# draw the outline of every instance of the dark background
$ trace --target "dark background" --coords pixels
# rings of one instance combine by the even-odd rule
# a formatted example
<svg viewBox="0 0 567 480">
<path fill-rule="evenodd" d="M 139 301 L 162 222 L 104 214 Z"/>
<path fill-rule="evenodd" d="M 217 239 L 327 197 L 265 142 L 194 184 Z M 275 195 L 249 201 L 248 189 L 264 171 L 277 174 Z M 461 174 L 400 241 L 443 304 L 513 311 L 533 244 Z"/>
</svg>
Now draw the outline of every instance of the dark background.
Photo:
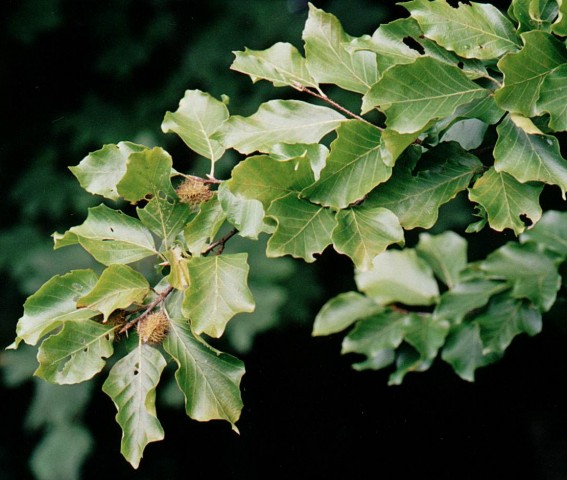
<svg viewBox="0 0 567 480">
<path fill-rule="evenodd" d="M 276 326 L 256 337 L 252 349 L 237 355 L 245 361 L 247 372 L 242 381 L 244 406 L 237 436 L 225 422 L 197 423 L 187 418 L 181 408 L 167 406 L 158 393 L 158 413 L 165 430 L 166 440 L 147 446 L 140 468 L 135 472 L 119 454 L 120 430 L 114 420 L 115 408 L 97 384 L 83 417 L 96 441 L 79 478 L 167 479 L 188 478 L 328 478 L 332 476 L 391 478 L 482 479 L 515 477 L 552 480 L 567 478 L 567 363 L 565 356 L 564 310 L 560 304 L 544 320 L 544 332 L 535 338 L 517 337 L 501 362 L 478 371 L 474 385 L 461 380 L 441 361 L 428 372 L 408 375 L 402 386 L 387 387 L 388 372 L 355 372 L 350 366 L 353 359 L 339 355 L 342 336 L 311 338 L 310 323 L 326 298 L 353 288 L 351 265 L 328 250 L 318 263 L 308 266 L 294 261 L 295 275 L 286 281 L 289 288 L 303 281 L 303 298 L 288 297 Z M 248 78 L 229 70 L 233 50 L 266 48 L 281 40 L 299 45 L 306 14 L 304 1 L 201 1 L 197 12 L 194 2 L 169 0 L 107 1 L 24 0 L 3 2 L 0 7 L 0 74 L 2 127 L 0 188 L 2 201 L 0 232 L 1 306 L 0 342 L 3 347 L 11 343 L 24 299 L 53 274 L 76 267 L 74 255 L 52 251 L 50 234 L 83 222 L 87 207 L 98 201 L 83 193 L 66 167 L 77 163 L 89 152 L 123 139 L 164 146 L 175 158 L 187 161 L 189 153 L 174 136 L 161 134 L 160 125 L 165 110 L 174 110 L 185 89 L 199 88 L 217 96 L 229 94 L 233 113 L 252 114 L 260 102 L 286 93 L 261 82 L 253 87 Z M 37 385 L 26 381 L 16 387 L 0 386 L 3 414 L 0 442 L 0 479 L 32 479 L 27 461 L 45 431 L 25 427 L 27 413 Z M 312 2 L 339 17 L 346 31 L 353 35 L 369 34 L 381 23 L 407 14 L 392 2 L 337 0 Z M 488 251 L 503 238 L 470 236 Z"/>
</svg>

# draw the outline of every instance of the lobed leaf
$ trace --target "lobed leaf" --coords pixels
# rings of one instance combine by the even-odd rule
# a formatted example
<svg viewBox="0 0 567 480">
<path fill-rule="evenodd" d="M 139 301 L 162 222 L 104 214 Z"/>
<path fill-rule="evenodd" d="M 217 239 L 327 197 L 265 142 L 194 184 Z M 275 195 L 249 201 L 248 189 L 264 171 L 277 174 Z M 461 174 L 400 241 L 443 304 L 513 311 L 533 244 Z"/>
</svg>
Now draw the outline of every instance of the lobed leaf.
<svg viewBox="0 0 567 480">
<path fill-rule="evenodd" d="M 263 152 L 268 152 L 274 143 L 317 143 L 323 136 L 337 128 L 344 119 L 342 115 L 329 108 L 315 105 L 296 100 L 272 100 L 261 105 L 257 112 L 249 117 L 231 116 L 214 137 L 219 139 L 226 148 L 233 148 L 244 154 L 249 154 L 256 151 Z"/>
<path fill-rule="evenodd" d="M 83 307 L 101 312 L 105 323 L 113 311 L 117 309 L 124 309 L 135 303 L 141 303 L 149 292 L 150 287 L 145 277 L 140 273 L 128 266 L 116 264 L 108 267 L 103 271 L 96 284 L 88 293 L 77 300 L 77 307 Z"/>
<path fill-rule="evenodd" d="M 125 174 L 127 169 L 127 162 L 130 154 L 144 151 L 146 147 L 129 142 L 119 142 L 118 144 L 106 145 L 101 149 L 90 153 L 76 166 L 68 167 L 79 181 L 80 185 L 87 191 L 93 194 L 97 194 L 112 200 L 117 200 L 121 197 L 118 192 L 117 185 Z"/>
<path fill-rule="evenodd" d="M 126 264 L 157 254 L 153 238 L 150 232 L 140 221 L 102 204 L 96 207 L 90 208 L 87 218 L 82 225 L 73 227 L 62 235 L 57 233 L 53 235 L 55 242 L 55 249 L 65 246 L 78 243 L 98 261 L 105 265 L 110 265 L 115 263 Z"/>
<path fill-rule="evenodd" d="M 252 50 L 247 48 L 243 51 L 232 52 L 235 54 L 235 59 L 230 68 L 233 70 L 246 74 L 251 77 L 253 84 L 260 80 L 266 80 L 272 83 L 275 87 L 292 86 L 300 85 L 305 87 L 318 88 L 318 84 L 313 78 L 307 68 L 305 59 L 295 47 L 288 43 L 278 42 L 268 49 L 260 51 Z"/>
<path fill-rule="evenodd" d="M 494 167 L 497 172 L 505 172 L 513 176 L 520 182 L 538 181 L 559 186 L 565 199 L 567 188 L 567 161 L 562 157 L 558 140 L 554 135 L 532 134 L 517 126 L 508 116 L 497 128 L 498 138 L 494 151 Z"/>
<path fill-rule="evenodd" d="M 535 224 L 539 219 L 542 213 L 539 203 L 539 196 L 543 188 L 542 186 L 527 183 L 523 184 L 518 182 L 515 178 L 504 172 L 498 172 L 491 166 L 475 183 L 469 191 L 470 201 L 477 202 L 485 209 L 491 229 L 502 231 L 507 228 L 512 229 L 517 236 L 526 229 L 526 223 L 521 219 L 525 217 Z"/>
<path fill-rule="evenodd" d="M 296 193 L 290 193 L 285 196 L 273 201 L 266 214 L 274 218 L 277 224 L 276 229 L 268 241 L 267 248 L 267 257 L 277 257 L 285 255 L 290 255 L 296 258 L 303 258 L 308 264 L 315 261 L 314 254 L 321 253 L 331 242 L 332 233 L 337 223 L 334 213 L 329 209 L 319 206 L 297 197 Z"/>
<path fill-rule="evenodd" d="M 390 210 L 380 207 L 374 207 L 363 204 L 349 209 L 341 210 L 337 213 L 337 224 L 332 233 L 332 242 L 336 251 L 349 256 L 358 270 L 365 271 L 371 268 L 373 259 L 378 255 L 385 251 L 388 246 L 394 243 L 404 245 L 404 234 L 398 218 Z"/>
<path fill-rule="evenodd" d="M 550 117 L 549 126 L 556 131 L 567 131 L 567 64 L 562 64 L 546 75 L 540 87 L 539 94 L 535 107 L 538 113 L 549 113 Z"/>
<path fill-rule="evenodd" d="M 446 49 L 452 51 L 465 58 L 477 58 L 483 60 L 488 60 L 497 58 L 508 52 L 515 51 L 520 47 L 519 39 L 511 22 L 493 5 L 473 2 L 469 4 L 459 4 L 458 8 L 453 8 L 444 0 L 414 0 L 400 4 L 409 11 L 412 17 L 417 20 L 426 37 L 433 40 Z"/>
<path fill-rule="evenodd" d="M 457 67 L 429 57 L 419 57 L 412 64 L 396 65 L 386 71 L 380 79 L 363 98 L 363 113 L 375 107 L 386 113 L 386 125 L 400 133 L 411 133 L 416 132 L 427 126 L 429 122 L 452 115 L 458 107 L 487 96 L 489 92 L 473 82 Z"/>
<path fill-rule="evenodd" d="M 166 249 L 173 243 L 178 235 L 191 218 L 192 213 L 187 205 L 167 197 L 163 198 L 161 195 L 153 198 L 142 208 L 137 207 L 136 210 L 138 217 L 144 226 L 145 226 L 153 233 L 163 240 L 163 244 Z"/>
<path fill-rule="evenodd" d="M 183 230 L 186 246 L 192 256 L 199 256 L 204 249 L 208 242 L 212 240 L 218 232 L 226 219 L 226 214 L 223 209 L 217 195 L 216 195 L 200 206 L 200 210 L 192 221 L 186 224 Z"/>
<path fill-rule="evenodd" d="M 60 332 L 46 339 L 41 345 L 38 352 L 38 357 L 39 366 L 34 374 L 50 382 L 60 384 L 73 384 L 82 382 L 90 379 L 104 368 L 106 361 L 113 353 L 114 325 L 105 325 L 89 320 L 65 322 Z"/>
<path fill-rule="evenodd" d="M 104 383 L 102 389 L 113 401 L 117 409 L 116 419 L 122 430 L 121 453 L 134 468 L 138 468 L 145 446 L 149 443 L 164 439 L 163 429 L 156 415 L 155 406 L 155 389 L 160 379 L 161 374 L 166 365 L 166 361 L 158 350 L 146 344 L 140 343 L 137 347 L 115 364 L 110 371 L 107 379 Z"/>
<path fill-rule="evenodd" d="M 228 254 L 209 257 L 195 257 L 188 263 L 189 281 L 189 287 L 185 294 L 183 305 L 183 315 L 191 319 L 192 330 L 197 334 L 205 333 L 214 337 L 221 337 L 228 321 L 237 313 L 253 311 L 255 306 L 253 297 L 247 285 L 248 267 L 246 253 Z"/>
<path fill-rule="evenodd" d="M 235 425 L 239 418 L 243 404 L 240 392 L 240 381 L 245 372 L 243 363 L 234 357 L 215 349 L 194 335 L 187 321 L 180 312 L 180 306 L 176 305 L 174 301 L 170 301 L 167 306 L 171 324 L 169 334 L 164 342 L 163 347 L 175 361 L 178 366 L 175 376 L 178 385 L 185 397 L 185 406 L 187 415 L 198 421 L 207 421 L 216 419 L 227 420 L 232 426 L 233 430 L 238 431 Z"/>
<path fill-rule="evenodd" d="M 523 48 L 517 53 L 508 54 L 498 61 L 498 66 L 504 76 L 504 82 L 501 88 L 497 89 L 495 93 L 496 102 L 502 109 L 519 113 L 527 117 L 533 117 L 537 112 L 536 105 L 540 92 L 541 86 L 546 76 L 555 68 L 567 61 L 567 52 L 563 43 L 551 35 L 541 31 L 534 30 L 522 34 Z"/>
<path fill-rule="evenodd" d="M 426 260 L 432 268 L 435 274 L 447 287 L 451 288 L 458 284 L 460 273 L 467 265 L 467 244 L 466 240 L 454 232 L 447 231 L 437 235 L 431 235 L 427 233 L 423 233 L 419 235 L 419 242 L 416 247 L 417 254 Z"/>
<path fill-rule="evenodd" d="M 519 240 L 523 243 L 532 242 L 543 245 L 548 249 L 558 253 L 564 257 L 567 257 L 567 212 L 546 211 L 535 226 L 521 235 Z"/>
<path fill-rule="evenodd" d="M 309 3 L 309 12 L 303 33 L 303 38 L 305 45 L 307 68 L 315 80 L 320 83 L 332 83 L 344 89 L 360 93 L 365 93 L 377 79 L 376 56 L 373 52 L 359 51 L 351 52 L 348 47 L 354 38 L 345 33 L 339 20 L 333 15 L 325 12 Z"/>
<path fill-rule="evenodd" d="M 16 328 L 17 337 L 11 347 L 16 348 L 22 340 L 29 345 L 35 345 L 44 336 L 66 322 L 73 321 L 86 320 L 97 315 L 98 311 L 87 309 L 77 309 L 77 301 L 91 290 L 97 282 L 97 274 L 89 269 L 75 270 L 63 275 L 55 275 L 24 302 L 24 314 L 18 321 Z"/>
<path fill-rule="evenodd" d="M 339 209 L 345 208 L 350 204 L 361 199 L 375 187 L 390 177 L 392 169 L 384 163 L 381 157 L 381 149 L 382 143 L 380 130 L 359 120 L 349 120 L 339 126 L 337 130 L 337 138 L 332 142 L 329 156 L 318 180 L 303 190 L 301 195 L 318 204 Z"/>
<path fill-rule="evenodd" d="M 178 109 L 174 112 L 166 112 L 161 128 L 164 133 L 174 132 L 181 137 L 188 147 L 200 155 L 211 160 L 211 169 L 210 174 L 214 177 L 214 163 L 224 155 L 225 147 L 213 135 L 225 122 L 229 117 L 229 113 L 225 104 L 217 100 L 207 93 L 197 90 L 187 90 L 179 103 Z"/>
<path fill-rule="evenodd" d="M 417 173 L 412 173 L 411 168 L 406 164 L 399 164 L 394 171 L 390 181 L 380 185 L 370 193 L 364 203 L 369 206 L 386 208 L 392 211 L 399 219 L 401 225 L 406 229 L 410 229 L 418 227 L 431 228 L 437 220 L 440 206 L 452 199 L 461 191 L 467 188 L 473 177 L 483 166 L 475 156 L 465 151 L 455 142 L 443 143 L 428 152 L 423 161 L 429 161 L 425 168 L 421 170 L 417 166 Z"/>
</svg>

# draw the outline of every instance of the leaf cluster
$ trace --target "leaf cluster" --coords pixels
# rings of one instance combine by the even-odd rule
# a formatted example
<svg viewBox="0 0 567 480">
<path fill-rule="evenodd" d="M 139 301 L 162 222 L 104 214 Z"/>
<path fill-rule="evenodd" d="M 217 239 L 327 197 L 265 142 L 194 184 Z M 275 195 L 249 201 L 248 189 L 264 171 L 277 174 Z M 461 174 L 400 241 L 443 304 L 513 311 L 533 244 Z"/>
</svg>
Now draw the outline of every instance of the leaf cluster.
<svg viewBox="0 0 567 480">
<path fill-rule="evenodd" d="M 539 198 L 545 186 L 558 186 L 564 198 L 567 190 L 567 165 L 560 151 L 557 134 L 567 129 L 566 111 L 560 100 L 567 85 L 564 3 L 514 0 L 506 15 L 490 4 L 470 3 L 452 7 L 444 0 L 415 0 L 401 3 L 410 15 L 381 26 L 371 35 L 349 36 L 337 18 L 311 5 L 303 33 L 303 53 L 290 43 L 278 43 L 263 51 L 247 49 L 236 53 L 231 69 L 290 91 L 293 97 L 265 102 L 250 116 L 230 114 L 228 97 L 216 98 L 201 90 L 187 90 L 176 111 L 167 112 L 161 126 L 164 133 L 174 133 L 194 152 L 209 161 L 210 169 L 204 178 L 182 171 L 165 149 L 128 142 L 106 145 L 70 168 L 83 189 L 106 200 L 90 210 L 84 223 L 53 235 L 56 249 L 77 244 L 103 266 L 102 274 L 88 268 L 53 277 L 26 301 L 14 344 L 39 345 L 37 376 L 57 384 L 74 384 L 90 380 L 112 362 L 102 390 L 113 399 L 122 431 L 122 454 L 137 468 L 146 445 L 164 437 L 155 409 L 156 389 L 168 360 L 176 364 L 176 382 L 184 396 L 187 415 L 196 420 L 226 419 L 235 430 L 242 406 L 239 386 L 245 368 L 240 360 L 213 347 L 211 338 L 221 338 L 234 315 L 254 311 L 255 302 L 248 284 L 248 253 L 224 251 L 233 237 L 265 239 L 267 257 L 289 256 L 313 263 L 328 247 L 352 259 L 358 291 L 343 293 L 327 302 L 315 320 L 313 335 L 333 334 L 354 326 L 343 340 L 343 352 L 365 356 L 356 369 L 377 369 L 396 364 L 389 383 L 400 383 L 407 372 L 427 370 L 439 355 L 465 380 L 473 380 L 475 369 L 499 359 L 518 333 L 538 334 L 543 316 L 553 305 L 562 282 L 558 271 L 567 254 L 564 213 L 542 211 Z M 465 194 L 481 219 L 467 227 L 469 233 L 488 227 L 497 231 L 511 230 L 521 241 L 508 243 L 480 261 L 468 262 L 466 239 L 450 231 L 437 235 L 421 233 L 415 248 L 404 248 L 406 231 L 431 228 L 437 224 L 440 207 Z M 357 96 L 361 107 L 355 112 L 329 97 L 322 87 L 328 84 Z M 227 179 L 215 176 L 228 151 L 242 156 Z"/>
</svg>

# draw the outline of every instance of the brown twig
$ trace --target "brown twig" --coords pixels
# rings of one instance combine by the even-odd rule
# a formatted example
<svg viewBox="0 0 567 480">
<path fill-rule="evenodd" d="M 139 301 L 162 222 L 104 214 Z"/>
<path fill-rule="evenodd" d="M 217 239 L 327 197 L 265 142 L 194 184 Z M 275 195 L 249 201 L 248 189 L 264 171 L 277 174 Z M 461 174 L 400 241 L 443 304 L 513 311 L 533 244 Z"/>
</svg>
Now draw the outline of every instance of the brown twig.
<svg viewBox="0 0 567 480">
<path fill-rule="evenodd" d="M 205 256 L 206 255 L 216 248 L 219 247 L 219 248 L 216 253 L 216 255 L 220 255 L 224 249 L 224 247 L 227 241 L 235 235 L 238 231 L 235 227 L 229 233 L 222 238 L 215 242 L 210 245 L 209 246 L 201 255 Z"/>
<path fill-rule="evenodd" d="M 125 333 L 136 324 L 152 313 L 155 307 L 163 301 L 173 290 L 173 286 L 169 285 L 165 290 L 158 295 L 158 297 L 145 307 L 144 312 L 140 315 L 133 319 L 128 322 L 120 329 L 119 334 Z"/>
<path fill-rule="evenodd" d="M 294 83 L 293 88 L 299 91 L 306 93 L 315 97 L 329 104 L 338 110 L 353 118 L 363 122 L 381 131 L 384 129 L 370 122 L 362 117 L 347 109 L 333 100 L 322 92 L 320 93 L 302 85 L 298 83 Z"/>
</svg>

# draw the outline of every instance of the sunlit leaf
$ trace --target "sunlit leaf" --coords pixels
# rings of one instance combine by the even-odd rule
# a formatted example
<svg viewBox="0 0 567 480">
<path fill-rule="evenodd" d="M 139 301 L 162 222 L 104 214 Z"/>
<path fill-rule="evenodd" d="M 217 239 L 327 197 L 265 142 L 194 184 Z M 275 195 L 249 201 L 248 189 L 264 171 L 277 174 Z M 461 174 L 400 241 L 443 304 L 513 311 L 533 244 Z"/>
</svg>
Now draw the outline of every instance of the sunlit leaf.
<svg viewBox="0 0 567 480">
<path fill-rule="evenodd" d="M 56 275 L 48 281 L 24 302 L 24 314 L 19 320 L 16 327 L 17 337 L 13 346 L 17 347 L 21 340 L 30 345 L 36 345 L 39 339 L 65 322 L 72 321 L 86 320 L 98 314 L 96 310 L 84 309 L 77 309 L 77 301 L 86 294 L 95 286 L 98 276 L 91 270 L 75 270 L 64 275 Z"/>
<path fill-rule="evenodd" d="M 267 152 L 274 143 L 316 143 L 324 136 L 333 130 L 344 120 L 343 116 L 330 108 L 319 106 L 296 100 L 273 100 L 261 105 L 258 111 L 249 117 L 231 116 L 217 135 L 226 148 L 233 148 L 244 154 L 249 154 L 256 151 Z"/>
<path fill-rule="evenodd" d="M 520 113 L 528 117 L 534 116 L 536 112 L 536 102 L 539 96 L 541 85 L 545 78 L 553 69 L 567 61 L 567 52 L 563 43 L 551 35 L 541 31 L 534 30 L 521 35 L 525 45 L 520 52 L 506 55 L 498 62 L 498 66 L 504 75 L 504 85 L 495 92 L 495 98 L 499 106 L 506 110 Z"/>
<path fill-rule="evenodd" d="M 221 205 L 216 195 L 208 201 L 202 204 L 198 213 L 193 220 L 185 225 L 183 232 L 187 248 L 192 255 L 199 256 L 207 243 L 213 239 L 225 221 L 226 215 Z"/>
<path fill-rule="evenodd" d="M 246 252 L 236 254 L 226 254 L 207 257 L 195 257 L 188 264 L 190 283 L 189 288 L 186 292 L 183 304 L 183 312 L 186 317 L 190 318 L 193 331 L 197 334 L 205 333 L 213 337 L 220 337 L 223 333 L 227 323 L 235 314 L 242 312 L 250 312 L 254 310 L 254 300 L 247 284 L 248 268 Z"/>
<path fill-rule="evenodd" d="M 227 182 L 223 182 L 219 188 L 218 193 L 218 198 L 229 223 L 235 226 L 239 231 L 239 235 L 245 237 L 253 239 L 257 239 L 259 234 L 263 232 L 270 232 L 274 230 L 264 222 L 265 213 L 262 203 L 258 200 L 245 198 L 241 195 L 234 195 L 227 186 Z"/>
<path fill-rule="evenodd" d="M 46 339 L 39 348 L 38 357 L 39 366 L 34 374 L 50 382 L 60 384 L 70 384 L 79 383 L 90 379 L 104 368 L 106 361 L 113 353 L 113 335 L 114 325 L 105 325 L 90 320 L 82 321 L 65 322 L 60 332 Z"/>
<path fill-rule="evenodd" d="M 510 21 L 493 5 L 473 2 L 469 4 L 459 4 L 458 8 L 454 8 L 443 0 L 428 1 L 424 0 L 413 0 L 402 4 L 418 22 L 426 37 L 433 40 L 446 49 L 454 51 L 459 55 L 466 58 L 476 58 L 484 60 L 497 58 L 509 51 L 517 51 L 520 42 Z"/>
<path fill-rule="evenodd" d="M 552 26 L 552 31 L 556 34 L 562 36 L 567 36 L 567 3 L 563 0 L 558 0 L 558 4 L 559 8 L 558 16 Z"/>
<path fill-rule="evenodd" d="M 344 123 L 337 128 L 337 138 L 332 142 L 330 154 L 317 182 L 303 190 L 302 195 L 319 204 L 337 208 L 344 208 L 355 201 L 359 200 L 377 185 L 387 180 L 391 174 L 391 168 L 385 165 L 381 157 L 381 135 L 379 130 L 363 122 L 356 120 L 352 120 Z"/>
<path fill-rule="evenodd" d="M 270 157 L 281 161 L 285 161 L 301 157 L 308 158 L 315 180 L 319 180 L 321 171 L 325 166 L 329 151 L 325 145 L 319 144 L 289 144 L 282 143 L 273 145 L 270 149 Z"/>
<path fill-rule="evenodd" d="M 491 228 L 498 231 L 502 231 L 507 228 L 511 229 L 518 235 L 526 229 L 526 225 L 522 219 L 525 217 L 535 224 L 543 214 L 539 202 L 539 196 L 543 188 L 542 186 L 528 183 L 523 184 L 518 182 L 515 178 L 504 172 L 499 173 L 491 166 L 475 183 L 468 193 L 471 201 L 479 203 L 486 211 Z"/>
<path fill-rule="evenodd" d="M 429 57 L 420 57 L 410 64 L 394 66 L 386 71 L 380 79 L 363 98 L 363 111 L 368 111 L 375 107 L 385 112 L 387 117 L 386 125 L 400 133 L 410 133 L 419 131 L 431 121 L 446 117 L 453 114 L 458 107 L 486 96 L 489 92 L 470 80 L 459 68 Z"/>
<path fill-rule="evenodd" d="M 302 199 L 298 199 L 295 193 L 291 193 L 272 202 L 267 214 L 275 219 L 277 223 L 276 229 L 268 241 L 267 252 L 268 257 L 277 257 L 285 255 L 290 255 L 296 258 L 303 258 L 307 263 L 315 262 L 314 254 L 321 253 L 331 242 L 331 234 L 336 225 L 335 215 L 330 209 L 319 206 Z"/>
<path fill-rule="evenodd" d="M 128 307 L 134 303 L 141 303 L 150 290 L 148 282 L 144 276 L 140 273 L 128 266 L 116 264 L 110 266 L 104 270 L 93 289 L 88 293 L 77 301 L 77 307 L 84 307 L 101 312 L 105 322 L 114 310 Z"/>
<path fill-rule="evenodd" d="M 374 257 L 381 253 L 391 244 L 404 244 L 404 234 L 397 217 L 389 210 L 385 208 L 362 205 L 337 212 L 337 225 L 332 233 L 332 240 L 335 250 L 349 256 L 357 269 L 363 271 L 371 268 Z"/>
<path fill-rule="evenodd" d="M 243 51 L 234 52 L 235 59 L 230 68 L 245 74 L 249 75 L 254 83 L 260 80 L 266 80 L 271 82 L 276 87 L 300 85 L 306 87 L 318 88 L 317 82 L 312 77 L 307 69 L 305 59 L 294 46 L 288 43 L 279 42 L 267 49 L 262 51 L 246 49 Z"/>
<path fill-rule="evenodd" d="M 173 132 L 180 136 L 187 146 L 200 155 L 211 160 L 211 175 L 213 175 L 215 162 L 224 154 L 224 146 L 211 135 L 229 118 L 229 113 L 225 104 L 217 100 L 207 93 L 197 90 L 187 90 L 179 103 L 178 109 L 174 112 L 167 112 L 161 126 L 163 133 Z"/>
<path fill-rule="evenodd" d="M 175 195 L 170 179 L 172 172 L 172 160 L 170 155 L 165 151 L 158 147 L 152 149 L 148 149 L 130 154 L 127 161 L 127 168 L 124 175 L 117 185 L 118 192 L 124 199 L 133 203 L 143 199 L 148 199 L 162 195 Z"/>
<path fill-rule="evenodd" d="M 266 155 L 251 156 L 238 164 L 232 171 L 231 179 L 225 182 L 227 187 L 236 195 L 240 194 L 247 198 L 254 199 L 261 201 L 265 210 L 269 207 L 272 201 L 293 192 L 298 193 L 313 182 L 314 178 L 310 164 L 307 158 L 303 156 L 282 161 L 274 159 Z"/>
<path fill-rule="evenodd" d="M 116 419 L 122 429 L 121 452 L 128 461 L 134 468 L 138 468 L 145 447 L 148 443 L 162 440 L 164 435 L 163 429 L 156 415 L 155 404 L 155 390 L 166 362 L 159 350 L 141 342 L 137 347 L 115 364 L 110 371 L 107 379 L 104 383 L 102 388 L 105 393 L 111 397 L 117 409 Z"/>
<path fill-rule="evenodd" d="M 235 425 L 240 416 L 241 410 L 243 405 L 240 392 L 240 381 L 245 372 L 243 363 L 235 357 L 219 351 L 210 346 L 201 339 L 195 337 L 186 319 L 181 315 L 180 308 L 174 300 L 167 303 L 171 325 L 169 334 L 163 345 L 165 350 L 170 354 L 177 364 L 178 368 L 175 375 L 179 387 L 185 397 L 185 408 L 188 416 L 199 421 L 207 421 L 215 419 L 220 419 L 228 421 L 234 430 L 238 431 Z"/>
<path fill-rule="evenodd" d="M 314 321 L 312 335 L 317 336 L 328 335 L 342 331 L 358 320 L 369 317 L 382 311 L 383 307 L 377 304 L 367 297 L 357 292 L 345 292 L 337 296 L 326 302 L 318 313 Z"/>
<path fill-rule="evenodd" d="M 434 278 L 432 269 L 427 262 L 417 256 L 415 250 L 408 249 L 401 251 L 389 250 L 374 258 L 372 270 L 364 272 L 357 272 L 355 279 L 359 290 L 363 292 L 380 305 L 386 305 L 397 302 L 409 305 L 431 305 L 436 301 L 439 295 L 438 285 Z"/>
<path fill-rule="evenodd" d="M 90 153 L 76 166 L 69 168 L 79 181 L 80 185 L 87 191 L 91 193 L 101 195 L 112 200 L 118 200 L 120 196 L 117 189 L 117 185 L 126 172 L 128 156 L 132 153 L 145 151 L 146 147 L 129 142 L 121 142 L 115 145 L 106 145 L 101 149 L 94 152 Z"/>
<path fill-rule="evenodd" d="M 347 45 L 354 39 L 345 33 L 338 19 L 334 15 L 324 12 L 309 3 L 309 13 L 303 33 L 308 70 L 319 83 L 333 83 L 344 89 L 364 94 L 377 79 L 376 56 L 373 52 L 364 51 L 350 52 Z"/>
<path fill-rule="evenodd" d="M 110 265 L 114 263 L 127 264 L 149 256 L 157 254 L 153 238 L 149 230 L 137 219 L 130 217 L 119 211 L 113 210 L 103 204 L 89 209 L 88 217 L 82 225 L 73 227 L 62 235 L 57 233 L 53 235 L 56 249 L 74 243 L 78 243 L 93 256 L 96 260 L 105 265 Z"/>
</svg>

